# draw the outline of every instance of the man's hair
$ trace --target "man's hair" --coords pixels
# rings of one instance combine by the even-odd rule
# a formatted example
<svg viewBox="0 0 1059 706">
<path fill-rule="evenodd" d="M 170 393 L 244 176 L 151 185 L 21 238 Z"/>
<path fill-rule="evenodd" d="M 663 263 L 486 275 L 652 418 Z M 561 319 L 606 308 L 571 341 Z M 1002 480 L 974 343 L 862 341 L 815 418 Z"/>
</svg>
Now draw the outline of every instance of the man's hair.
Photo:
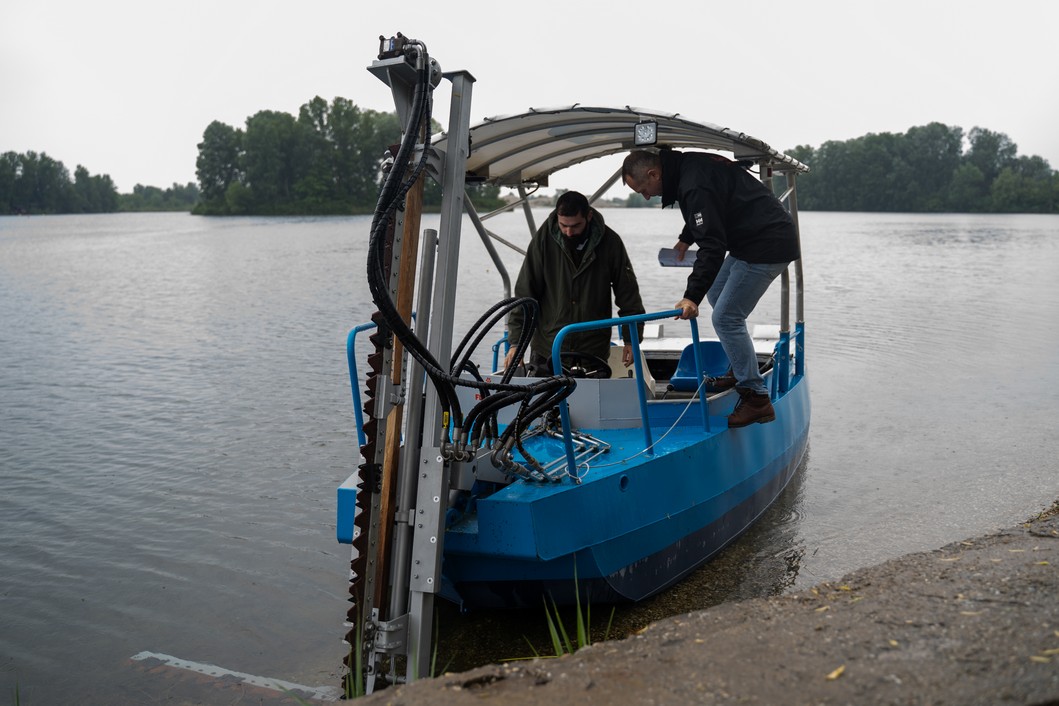
<svg viewBox="0 0 1059 706">
<path fill-rule="evenodd" d="M 645 178 L 648 170 L 654 168 L 661 169 L 661 160 L 659 154 L 643 150 L 638 150 L 630 153 L 624 160 L 622 170 L 622 178 L 623 184 L 627 184 L 627 179 L 631 177 L 639 182 Z"/>
<path fill-rule="evenodd" d="M 587 218 L 590 206 L 588 200 L 582 193 L 575 191 L 566 191 L 557 198 L 556 205 L 556 210 L 558 215 L 566 217 L 583 216 Z"/>
</svg>

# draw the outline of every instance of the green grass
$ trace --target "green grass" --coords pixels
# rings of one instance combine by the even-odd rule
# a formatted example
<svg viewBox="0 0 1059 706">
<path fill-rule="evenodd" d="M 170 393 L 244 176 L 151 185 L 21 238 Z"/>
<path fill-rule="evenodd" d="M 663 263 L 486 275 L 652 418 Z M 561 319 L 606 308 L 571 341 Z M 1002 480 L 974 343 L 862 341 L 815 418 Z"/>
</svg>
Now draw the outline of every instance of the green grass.
<svg viewBox="0 0 1059 706">
<path fill-rule="evenodd" d="M 355 636 L 355 643 L 351 644 L 348 659 L 348 671 L 342 680 L 344 694 L 344 698 L 348 699 L 360 697 L 366 695 L 366 689 L 364 675 L 363 634 L 363 620 L 357 620 L 354 630 Z"/>
<path fill-rule="evenodd" d="M 566 626 L 563 621 L 557 604 L 552 597 L 550 607 L 548 601 L 551 596 L 542 597 L 544 605 L 546 622 L 555 658 L 567 654 L 572 654 L 577 650 L 592 644 L 591 631 L 591 604 L 587 600 L 583 612 L 581 604 L 575 568 L 574 580 L 575 584 L 574 626 L 573 631 L 576 640 L 572 640 Z M 616 609 L 612 607 L 604 635 L 602 641 L 608 640 Z M 530 641 L 524 636 L 535 657 L 541 657 Z"/>
</svg>

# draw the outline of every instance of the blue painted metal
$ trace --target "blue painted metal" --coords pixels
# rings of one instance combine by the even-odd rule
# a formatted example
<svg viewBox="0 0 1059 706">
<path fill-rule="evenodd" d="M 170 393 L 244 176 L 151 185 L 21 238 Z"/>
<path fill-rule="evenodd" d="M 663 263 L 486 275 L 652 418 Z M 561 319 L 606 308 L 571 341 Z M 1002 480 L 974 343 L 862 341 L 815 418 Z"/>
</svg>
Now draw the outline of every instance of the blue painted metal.
<svg viewBox="0 0 1059 706">
<path fill-rule="evenodd" d="M 492 366 L 491 370 L 495 371 L 499 370 L 499 355 L 500 347 L 503 346 L 505 357 L 510 347 L 509 336 L 508 331 L 505 331 L 502 337 L 492 345 Z"/>
<path fill-rule="evenodd" d="M 551 357 L 553 365 L 553 374 L 562 376 L 562 365 L 561 360 L 562 344 L 568 334 L 576 332 L 624 325 L 634 326 L 644 322 L 677 316 L 682 312 L 681 308 L 661 312 L 571 324 L 564 327 L 558 332 L 553 342 Z M 576 481 L 578 480 L 578 471 L 573 451 L 568 402 L 564 399 L 559 406 L 565 444 L 568 474 Z M 637 387 L 642 409 L 646 409 L 646 395 L 642 382 L 642 369 L 641 376 L 637 378 L 638 383 Z M 647 429 L 648 424 L 643 424 L 647 434 L 645 448 L 651 448 L 650 433 Z M 693 330 L 697 342 L 697 330 L 692 319 Z"/>
<path fill-rule="evenodd" d="M 722 419 L 733 407 L 735 395 L 719 395 L 711 403 L 715 432 L 705 434 L 694 419 L 686 418 L 656 446 L 656 456 L 642 455 L 614 465 L 589 469 L 579 484 L 537 484 L 517 482 L 477 501 L 477 512 L 452 526 L 446 536 L 446 575 L 461 600 L 473 605 L 494 606 L 539 602 L 541 592 L 549 592 L 560 602 L 572 597 L 574 566 L 583 591 L 595 600 L 640 600 L 674 583 L 741 534 L 786 486 L 805 454 L 810 414 L 808 381 L 796 378 L 787 393 L 775 401 L 777 421 L 729 431 Z M 633 448 L 637 429 L 593 430 L 616 448 Z M 649 420 L 653 426 L 670 424 L 672 419 L 660 416 Z M 650 411 L 673 411 L 674 405 L 653 405 Z"/>
<path fill-rule="evenodd" d="M 774 363 L 778 370 L 778 394 L 783 394 L 789 389 L 790 379 L 790 332 L 786 331 L 781 331 L 774 358 Z"/>
<path fill-rule="evenodd" d="M 670 380 L 670 384 L 674 390 L 685 392 L 695 391 L 700 385 L 702 378 L 696 375 L 696 370 L 701 368 L 703 376 L 717 376 L 722 375 L 727 371 L 729 364 L 727 356 L 720 342 L 715 340 L 699 341 L 697 347 L 689 343 L 682 351 L 675 370 Z M 701 355 L 700 362 L 696 363 L 695 355 L 697 351 Z"/>
<path fill-rule="evenodd" d="M 799 377 L 804 376 L 806 372 L 805 349 L 805 327 L 804 322 L 797 322 L 795 326 L 796 357 L 795 362 L 795 375 Z"/>
<path fill-rule="evenodd" d="M 346 352 L 347 356 L 347 365 L 349 372 L 358 440 L 360 446 L 365 446 L 366 439 L 363 429 L 363 420 L 362 405 L 360 397 L 359 376 L 357 368 L 355 350 L 355 339 L 359 333 L 376 328 L 376 323 L 371 322 L 354 327 L 347 336 Z"/>
<path fill-rule="evenodd" d="M 610 444 L 611 452 L 577 468 L 575 463 L 569 404 L 560 403 L 563 439 L 538 436 L 524 440 L 527 450 L 543 463 L 563 458 L 573 479 L 553 484 L 520 480 L 475 495 L 465 511 L 452 511 L 445 539 L 443 595 L 455 601 L 484 607 L 539 604 L 540 596 L 548 593 L 559 603 L 572 602 L 576 592 L 597 601 L 638 601 L 677 581 L 745 531 L 786 486 L 804 456 L 810 419 L 808 382 L 803 361 L 804 327 L 799 323 L 793 337 L 796 348 L 794 375 L 779 362 L 765 375 L 778 419 L 772 422 L 729 431 L 726 420 L 735 405 L 736 394 L 699 395 L 683 404 L 646 398 L 639 341 L 632 335 L 641 425 L 630 428 L 579 429 Z M 678 309 L 658 313 L 570 325 L 559 331 L 551 354 L 557 375 L 563 338 L 571 332 L 599 327 L 626 326 L 679 315 Z M 691 319 L 693 343 L 685 354 L 694 359 L 696 381 L 725 364 L 713 349 L 719 342 L 699 341 L 695 321 Z M 352 478 L 338 488 L 338 541 L 352 542 L 356 489 Z M 775 349 L 777 362 L 790 357 L 791 337 L 781 338 Z M 369 324 L 355 328 L 347 340 L 347 354 L 351 354 L 355 335 L 374 326 Z M 350 360 L 351 383 L 357 385 L 355 361 Z M 360 432 L 359 398 L 354 394 Z M 697 405 L 702 415 L 687 414 Z"/>
<path fill-rule="evenodd" d="M 341 543 L 352 543 L 353 538 L 356 494 L 356 475 L 351 475 L 337 488 L 337 519 L 336 530 L 337 540 Z"/>
<path fill-rule="evenodd" d="M 699 389 L 705 376 L 704 363 L 698 332 L 697 323 L 696 318 L 690 319 L 692 335 L 692 349 L 694 354 L 696 383 L 695 389 Z M 701 410 L 704 431 L 710 432 L 708 403 L 704 390 L 700 390 L 698 396 Z"/>
</svg>

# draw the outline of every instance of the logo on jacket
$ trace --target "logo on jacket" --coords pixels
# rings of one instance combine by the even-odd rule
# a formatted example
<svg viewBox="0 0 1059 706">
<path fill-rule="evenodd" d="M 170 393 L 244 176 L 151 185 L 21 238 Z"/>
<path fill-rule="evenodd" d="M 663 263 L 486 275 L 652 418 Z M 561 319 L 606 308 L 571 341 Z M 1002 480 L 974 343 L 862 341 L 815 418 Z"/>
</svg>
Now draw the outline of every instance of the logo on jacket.
<svg viewBox="0 0 1059 706">
<path fill-rule="evenodd" d="M 700 227 L 704 225 L 704 220 L 702 212 L 697 212 L 693 214 L 696 227 Z"/>
</svg>

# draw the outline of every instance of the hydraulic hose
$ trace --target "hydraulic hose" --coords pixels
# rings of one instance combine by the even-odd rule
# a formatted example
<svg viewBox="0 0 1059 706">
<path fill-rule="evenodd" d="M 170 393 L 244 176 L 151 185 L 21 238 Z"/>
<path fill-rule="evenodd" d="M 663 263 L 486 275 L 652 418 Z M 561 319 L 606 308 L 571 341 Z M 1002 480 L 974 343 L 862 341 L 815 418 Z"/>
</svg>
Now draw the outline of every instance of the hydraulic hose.
<svg viewBox="0 0 1059 706">
<path fill-rule="evenodd" d="M 516 354 L 521 358 L 525 353 L 537 323 L 539 309 L 536 301 L 529 298 L 510 298 L 496 304 L 483 314 L 461 342 L 450 361 L 450 369 L 446 372 L 400 315 L 389 293 L 387 267 L 384 258 L 387 231 L 394 214 L 417 179 L 422 176 L 428 152 L 432 94 L 429 63 L 424 47 L 414 44 L 417 55 L 417 79 L 409 120 L 391 167 L 383 182 L 371 227 L 368 252 L 367 273 L 369 287 L 382 319 L 379 333 L 386 340 L 392 335 L 397 337 L 408 352 L 419 362 L 439 393 L 439 402 L 455 430 L 465 439 L 473 429 L 475 438 L 480 438 L 482 428 L 492 430 L 495 437 L 497 412 L 505 406 L 521 402 L 516 421 L 505 431 L 504 438 L 514 437 L 521 448 L 518 437 L 535 417 L 569 395 L 577 384 L 573 379 L 565 376 L 544 378 L 526 385 L 511 385 L 514 368 L 505 371 L 499 383 L 483 381 L 479 375 L 469 379 L 460 375 L 470 363 L 470 357 L 491 327 L 517 306 L 523 307 L 526 319 L 523 333 L 516 345 Z M 457 385 L 475 388 L 482 392 L 482 400 L 473 407 L 465 419 L 455 389 Z M 426 134 L 426 143 L 420 157 L 407 180 L 408 164 L 419 134 Z M 448 423 L 444 431 L 445 441 L 450 441 Z"/>
</svg>

